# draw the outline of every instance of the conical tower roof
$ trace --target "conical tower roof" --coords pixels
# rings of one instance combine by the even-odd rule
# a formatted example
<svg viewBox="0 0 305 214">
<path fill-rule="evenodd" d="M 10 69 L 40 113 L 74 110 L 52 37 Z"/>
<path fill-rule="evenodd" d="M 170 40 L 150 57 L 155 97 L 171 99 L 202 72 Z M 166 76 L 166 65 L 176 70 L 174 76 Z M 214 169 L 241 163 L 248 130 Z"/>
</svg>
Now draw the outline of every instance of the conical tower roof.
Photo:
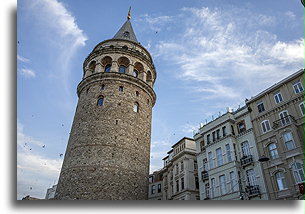
<svg viewBox="0 0 305 214">
<path fill-rule="evenodd" d="M 130 20 L 130 8 L 129 10 L 126 22 L 123 25 L 115 35 L 113 38 L 114 39 L 120 39 L 127 40 L 138 43 L 137 39 L 132 27 Z"/>
</svg>

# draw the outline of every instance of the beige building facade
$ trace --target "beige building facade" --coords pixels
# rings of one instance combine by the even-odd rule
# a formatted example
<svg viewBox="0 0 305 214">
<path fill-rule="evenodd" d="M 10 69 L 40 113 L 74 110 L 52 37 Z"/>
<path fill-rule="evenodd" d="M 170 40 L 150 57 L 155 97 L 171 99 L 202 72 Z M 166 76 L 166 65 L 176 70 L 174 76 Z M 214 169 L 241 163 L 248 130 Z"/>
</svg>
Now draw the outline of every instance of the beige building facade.
<svg viewBox="0 0 305 214">
<path fill-rule="evenodd" d="M 149 175 L 149 185 L 148 196 L 148 200 L 162 200 L 163 196 L 163 172 L 161 169 L 160 171 L 156 171 Z"/>
<path fill-rule="evenodd" d="M 303 199 L 303 195 L 300 192 L 300 188 L 304 187 L 304 87 L 303 83 L 305 70 L 301 69 L 250 99 L 246 101 L 247 107 L 251 110 L 250 114 L 258 148 L 259 155 L 270 159 L 262 163 L 265 177 L 268 188 L 269 196 L 271 200 L 280 199 L 286 200 Z"/>
<path fill-rule="evenodd" d="M 233 112 L 228 112 L 203 126 L 199 130 L 194 136 L 196 143 L 199 181 L 200 191 L 200 200 L 267 200 L 268 198 L 265 184 L 257 150 L 252 126 L 249 111 L 245 106 Z"/>
<path fill-rule="evenodd" d="M 196 156 L 196 145 L 194 140 L 190 138 L 185 137 L 172 146 L 172 149 L 169 151 L 167 156 L 163 158 L 164 163 L 163 174 L 163 200 L 199 200 L 198 170 Z"/>
</svg>

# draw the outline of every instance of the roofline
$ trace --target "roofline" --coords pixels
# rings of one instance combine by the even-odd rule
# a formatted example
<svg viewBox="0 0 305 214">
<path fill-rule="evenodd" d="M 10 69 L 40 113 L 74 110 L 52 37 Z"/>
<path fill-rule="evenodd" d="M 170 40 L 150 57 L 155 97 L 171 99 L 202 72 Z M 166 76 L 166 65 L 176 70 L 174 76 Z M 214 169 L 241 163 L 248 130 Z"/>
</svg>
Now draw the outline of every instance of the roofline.
<svg viewBox="0 0 305 214">
<path fill-rule="evenodd" d="M 162 159 L 163 160 L 167 159 L 169 156 L 168 154 L 167 156 Z"/>
<path fill-rule="evenodd" d="M 304 68 L 301 69 L 285 78 L 271 86 L 266 89 L 258 94 L 247 101 L 246 102 L 247 105 L 252 102 L 253 102 L 261 97 L 267 93 L 279 87 L 284 83 L 290 80 L 303 73 L 304 73 Z"/>
<path fill-rule="evenodd" d="M 185 139 L 194 141 L 194 139 L 192 138 L 187 137 L 183 137 L 183 138 L 178 141 L 178 142 L 173 145 L 172 144 L 172 148 L 173 148 L 182 141 L 185 140 Z"/>
</svg>

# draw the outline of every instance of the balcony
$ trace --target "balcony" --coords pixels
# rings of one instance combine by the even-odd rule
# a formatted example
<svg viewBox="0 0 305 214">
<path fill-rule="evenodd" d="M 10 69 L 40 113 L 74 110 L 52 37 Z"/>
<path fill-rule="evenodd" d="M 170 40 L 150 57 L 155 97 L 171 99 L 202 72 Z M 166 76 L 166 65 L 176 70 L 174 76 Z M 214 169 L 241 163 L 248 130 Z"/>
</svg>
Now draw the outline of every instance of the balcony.
<svg viewBox="0 0 305 214">
<path fill-rule="evenodd" d="M 244 167 L 253 163 L 254 163 L 252 155 L 247 155 L 249 156 L 243 156 L 240 160 L 241 166 Z"/>
<path fill-rule="evenodd" d="M 273 124 L 272 128 L 275 130 L 276 130 L 289 125 L 295 123 L 296 123 L 296 121 L 293 116 L 289 115 L 286 116 L 280 119 L 273 122 Z"/>
<path fill-rule="evenodd" d="M 201 176 L 202 174 L 202 180 L 204 181 L 209 179 L 209 176 L 207 171 L 202 171 Z"/>
<path fill-rule="evenodd" d="M 245 190 L 249 198 L 251 197 L 260 196 L 260 194 L 259 185 L 254 185 L 252 186 L 246 186 L 246 189 Z"/>
</svg>

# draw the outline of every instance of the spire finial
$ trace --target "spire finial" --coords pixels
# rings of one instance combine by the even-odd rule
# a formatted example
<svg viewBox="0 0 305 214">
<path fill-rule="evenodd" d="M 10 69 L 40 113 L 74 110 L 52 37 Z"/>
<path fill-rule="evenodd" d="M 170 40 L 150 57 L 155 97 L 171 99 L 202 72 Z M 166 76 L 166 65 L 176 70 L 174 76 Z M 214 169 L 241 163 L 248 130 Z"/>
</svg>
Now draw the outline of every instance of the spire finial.
<svg viewBox="0 0 305 214">
<path fill-rule="evenodd" d="M 131 17 L 130 13 L 131 9 L 131 6 L 130 6 L 127 17 L 127 18 L 129 21 Z"/>
</svg>

